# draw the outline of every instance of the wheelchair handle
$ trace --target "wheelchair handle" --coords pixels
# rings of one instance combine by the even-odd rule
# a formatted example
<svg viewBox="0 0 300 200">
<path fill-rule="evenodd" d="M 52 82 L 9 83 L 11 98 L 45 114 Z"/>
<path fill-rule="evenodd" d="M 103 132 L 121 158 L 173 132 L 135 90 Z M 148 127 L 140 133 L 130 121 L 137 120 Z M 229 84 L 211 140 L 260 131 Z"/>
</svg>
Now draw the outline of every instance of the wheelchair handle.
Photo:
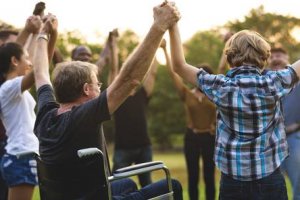
<svg viewBox="0 0 300 200">
<path fill-rule="evenodd" d="M 79 158 L 80 158 L 84 157 L 98 154 L 102 154 L 102 152 L 97 148 L 84 148 L 86 149 L 81 149 L 77 151 L 77 154 Z"/>
</svg>

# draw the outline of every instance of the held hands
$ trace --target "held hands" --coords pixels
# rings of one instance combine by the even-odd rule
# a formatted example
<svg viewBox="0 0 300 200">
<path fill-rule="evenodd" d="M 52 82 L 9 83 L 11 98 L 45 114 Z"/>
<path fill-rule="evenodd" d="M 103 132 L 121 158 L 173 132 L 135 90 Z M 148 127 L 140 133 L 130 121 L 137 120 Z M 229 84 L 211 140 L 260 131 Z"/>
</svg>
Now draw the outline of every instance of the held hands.
<svg viewBox="0 0 300 200">
<path fill-rule="evenodd" d="M 166 31 L 176 23 L 180 18 L 181 17 L 179 12 L 174 2 L 165 2 L 160 5 L 153 8 L 154 15 L 154 25 L 161 30 L 165 32 Z"/>
<path fill-rule="evenodd" d="M 40 29 L 42 25 L 42 21 L 40 17 L 41 16 L 37 16 L 34 15 L 30 16 L 27 20 L 25 25 L 25 29 L 28 33 L 32 33 L 34 34 L 39 33 Z"/>
<path fill-rule="evenodd" d="M 56 16 L 50 13 L 43 18 L 43 23 L 44 21 L 43 27 L 41 32 L 46 34 L 51 35 L 54 33 L 57 33 L 58 24 L 58 20 L 57 20 Z"/>
</svg>

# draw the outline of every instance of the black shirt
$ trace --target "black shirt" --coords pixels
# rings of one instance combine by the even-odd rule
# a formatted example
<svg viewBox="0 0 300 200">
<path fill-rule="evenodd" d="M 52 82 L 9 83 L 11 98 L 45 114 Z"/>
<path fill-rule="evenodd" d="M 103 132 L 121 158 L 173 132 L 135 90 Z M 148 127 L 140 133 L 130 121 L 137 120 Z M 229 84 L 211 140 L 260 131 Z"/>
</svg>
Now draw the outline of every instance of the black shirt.
<svg viewBox="0 0 300 200">
<path fill-rule="evenodd" d="M 146 92 L 142 86 L 133 96 L 128 97 L 125 101 L 117 110 L 114 114 L 116 132 L 115 130 L 115 149 L 130 149 L 142 147 L 150 144 L 150 140 L 147 131 L 146 113 L 146 109 L 149 99 Z"/>
<path fill-rule="evenodd" d="M 106 91 L 102 92 L 100 96 L 81 105 L 73 107 L 72 110 L 58 115 L 57 112 L 59 105 L 55 100 L 52 87 L 49 85 L 44 85 L 37 91 L 38 99 L 38 112 L 34 131 L 39 140 L 40 144 L 39 149 L 42 160 L 47 163 L 52 164 L 61 164 L 66 163 L 75 164 L 80 161 L 77 155 L 77 150 L 84 148 L 96 147 L 102 151 L 104 155 L 106 163 L 106 169 L 109 171 L 108 155 L 106 150 L 105 139 L 102 132 L 101 122 L 111 119 L 110 118 L 107 102 Z"/>
</svg>

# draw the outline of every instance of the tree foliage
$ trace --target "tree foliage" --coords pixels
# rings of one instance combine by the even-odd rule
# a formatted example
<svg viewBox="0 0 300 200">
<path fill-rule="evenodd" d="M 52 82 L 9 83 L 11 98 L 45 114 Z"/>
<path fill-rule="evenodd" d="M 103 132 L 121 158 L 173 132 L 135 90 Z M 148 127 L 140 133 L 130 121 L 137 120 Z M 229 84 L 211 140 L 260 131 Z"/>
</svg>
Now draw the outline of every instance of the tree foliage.
<svg viewBox="0 0 300 200">
<path fill-rule="evenodd" d="M 251 10 L 249 14 L 245 16 L 244 20 L 237 20 L 229 22 L 224 26 L 230 30 L 236 32 L 244 29 L 248 29 L 256 31 L 263 35 L 271 44 L 271 45 L 276 47 L 280 46 L 286 49 L 291 57 L 291 61 L 294 61 L 300 57 L 300 43 L 296 39 L 294 34 L 293 36 L 293 31 L 300 27 L 300 19 L 295 17 L 282 15 L 273 13 L 269 13 L 265 11 L 263 6 L 259 7 Z"/>
</svg>

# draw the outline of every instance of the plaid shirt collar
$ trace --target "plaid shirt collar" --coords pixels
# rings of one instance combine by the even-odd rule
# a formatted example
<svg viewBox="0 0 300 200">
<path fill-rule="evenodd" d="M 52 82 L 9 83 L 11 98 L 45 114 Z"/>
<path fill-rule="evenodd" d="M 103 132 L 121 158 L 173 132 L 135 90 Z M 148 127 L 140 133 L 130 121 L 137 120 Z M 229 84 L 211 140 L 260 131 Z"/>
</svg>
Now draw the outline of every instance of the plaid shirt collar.
<svg viewBox="0 0 300 200">
<path fill-rule="evenodd" d="M 231 78 L 233 78 L 238 75 L 250 75 L 250 74 L 252 75 L 256 74 L 258 75 L 262 75 L 261 71 L 258 67 L 254 66 L 238 66 L 240 67 L 235 67 L 230 70 L 226 75 L 226 77 Z"/>
</svg>

